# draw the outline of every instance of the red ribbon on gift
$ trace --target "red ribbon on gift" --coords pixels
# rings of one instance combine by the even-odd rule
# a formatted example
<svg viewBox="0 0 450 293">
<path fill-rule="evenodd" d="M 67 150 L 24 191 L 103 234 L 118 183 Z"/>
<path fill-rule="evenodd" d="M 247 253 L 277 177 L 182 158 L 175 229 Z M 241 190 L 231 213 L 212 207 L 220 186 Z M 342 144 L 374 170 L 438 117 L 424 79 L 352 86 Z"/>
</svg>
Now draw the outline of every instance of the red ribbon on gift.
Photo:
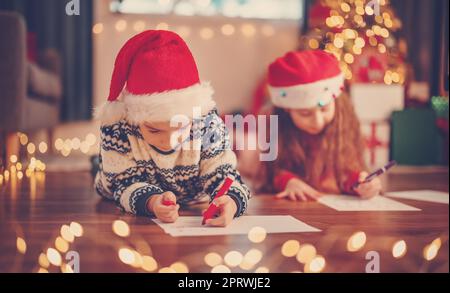
<svg viewBox="0 0 450 293">
<path fill-rule="evenodd" d="M 436 121 L 436 124 L 439 129 L 444 132 L 448 134 L 449 132 L 449 123 L 447 119 L 442 118 L 438 118 Z"/>
<path fill-rule="evenodd" d="M 371 133 L 370 137 L 366 137 L 365 139 L 366 145 L 368 148 L 370 152 L 370 161 L 371 165 L 375 165 L 376 153 L 376 149 L 380 147 L 384 148 L 388 148 L 388 143 L 382 141 L 378 139 L 377 134 L 377 123 L 372 121 L 371 126 Z"/>
</svg>

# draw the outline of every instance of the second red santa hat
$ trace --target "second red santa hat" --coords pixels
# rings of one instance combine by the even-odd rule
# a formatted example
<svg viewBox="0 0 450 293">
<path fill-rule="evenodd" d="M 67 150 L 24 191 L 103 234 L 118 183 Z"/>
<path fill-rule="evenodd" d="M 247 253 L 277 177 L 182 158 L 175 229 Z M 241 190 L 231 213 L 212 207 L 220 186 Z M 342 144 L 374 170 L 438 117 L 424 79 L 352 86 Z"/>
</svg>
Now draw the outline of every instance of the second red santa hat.
<svg viewBox="0 0 450 293">
<path fill-rule="evenodd" d="M 96 109 L 95 116 L 105 124 L 111 124 L 124 119 L 133 124 L 152 121 L 159 122 L 169 121 L 176 115 L 185 115 L 192 118 L 194 106 L 201 108 L 201 114 L 205 114 L 215 107 L 215 103 L 212 98 L 214 92 L 209 83 L 201 83 L 199 77 L 197 66 L 191 52 L 183 39 L 173 32 L 149 30 L 139 34 L 130 39 L 123 47 L 117 56 L 111 81 L 109 97 L 106 103 Z"/>
<path fill-rule="evenodd" d="M 331 54 L 321 50 L 306 50 L 308 51 L 291 52 L 280 58 L 270 65 L 269 70 L 269 89 L 272 101 L 274 105 L 281 108 L 298 109 L 306 109 L 326 105 L 339 96 L 343 90 L 344 82 L 344 77 L 340 69 L 338 60 Z"/>
</svg>

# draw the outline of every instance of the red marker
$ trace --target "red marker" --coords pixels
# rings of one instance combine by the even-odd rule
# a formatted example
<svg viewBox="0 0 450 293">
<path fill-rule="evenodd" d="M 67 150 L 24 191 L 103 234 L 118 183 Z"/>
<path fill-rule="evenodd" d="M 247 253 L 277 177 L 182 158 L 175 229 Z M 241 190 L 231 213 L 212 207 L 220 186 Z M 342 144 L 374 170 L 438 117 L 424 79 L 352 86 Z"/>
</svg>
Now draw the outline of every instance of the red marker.
<svg viewBox="0 0 450 293">
<path fill-rule="evenodd" d="M 218 211 L 218 207 L 213 203 L 211 203 L 207 210 L 204 212 L 203 217 L 202 225 L 205 225 L 206 221 L 207 220 L 212 218 L 216 215 Z M 216 199 L 226 194 L 234 181 L 234 178 L 230 177 L 227 177 L 221 188 L 219 190 L 214 199 Z"/>
<path fill-rule="evenodd" d="M 174 206 L 176 205 L 175 202 L 174 202 L 170 200 L 163 200 L 162 202 L 164 206 Z"/>
</svg>

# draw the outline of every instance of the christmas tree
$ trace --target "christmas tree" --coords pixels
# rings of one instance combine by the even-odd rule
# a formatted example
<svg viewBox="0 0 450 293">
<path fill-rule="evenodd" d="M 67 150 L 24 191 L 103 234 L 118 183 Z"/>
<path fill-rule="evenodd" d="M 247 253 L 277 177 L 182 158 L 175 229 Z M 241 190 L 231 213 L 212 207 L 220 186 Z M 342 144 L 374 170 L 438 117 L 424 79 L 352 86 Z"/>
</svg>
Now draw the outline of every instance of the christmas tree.
<svg viewBox="0 0 450 293">
<path fill-rule="evenodd" d="M 311 8 L 309 22 L 309 32 L 301 38 L 301 49 L 323 49 L 335 55 L 340 61 L 341 67 L 348 82 L 362 82 L 396 84 L 404 84 L 407 77 L 407 65 L 405 61 L 407 50 L 406 40 L 397 39 L 396 35 L 403 25 L 396 16 L 388 0 L 317 0 Z"/>
</svg>

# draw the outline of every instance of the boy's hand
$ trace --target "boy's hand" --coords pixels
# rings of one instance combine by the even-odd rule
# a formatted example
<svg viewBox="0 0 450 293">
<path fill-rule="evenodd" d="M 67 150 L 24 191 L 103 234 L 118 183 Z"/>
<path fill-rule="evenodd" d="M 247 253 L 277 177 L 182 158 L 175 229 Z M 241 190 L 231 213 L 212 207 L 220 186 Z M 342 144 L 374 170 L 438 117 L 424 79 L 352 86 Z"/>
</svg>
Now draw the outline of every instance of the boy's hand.
<svg viewBox="0 0 450 293">
<path fill-rule="evenodd" d="M 376 178 L 370 182 L 361 184 L 356 188 L 355 187 L 355 191 L 361 198 L 365 199 L 369 199 L 380 194 L 382 189 L 382 186 L 380 178 Z M 360 175 L 359 182 L 363 182 L 368 175 L 368 173 L 363 171 Z"/>
<path fill-rule="evenodd" d="M 311 200 L 316 201 L 320 196 L 321 198 L 321 193 L 316 190 L 301 180 L 296 178 L 292 178 L 288 183 L 285 190 L 277 194 L 276 198 L 280 199 L 283 198 L 287 198 L 290 200 L 295 201 L 299 200 L 300 201 L 306 201 Z"/>
<path fill-rule="evenodd" d="M 215 204 L 219 209 L 219 216 L 216 218 L 206 220 L 205 224 L 212 226 L 225 227 L 231 223 L 237 211 L 237 206 L 235 202 L 230 196 L 226 195 L 223 196 L 213 200 L 212 204 Z"/>
<path fill-rule="evenodd" d="M 178 219 L 179 215 L 178 211 L 179 211 L 180 206 L 176 204 L 176 196 L 171 192 L 164 192 L 164 193 L 152 196 L 148 204 L 148 208 L 150 212 L 154 213 L 156 217 L 160 220 L 165 223 L 174 223 Z M 177 205 L 169 206 L 165 206 L 162 201 L 172 201 Z"/>
</svg>

